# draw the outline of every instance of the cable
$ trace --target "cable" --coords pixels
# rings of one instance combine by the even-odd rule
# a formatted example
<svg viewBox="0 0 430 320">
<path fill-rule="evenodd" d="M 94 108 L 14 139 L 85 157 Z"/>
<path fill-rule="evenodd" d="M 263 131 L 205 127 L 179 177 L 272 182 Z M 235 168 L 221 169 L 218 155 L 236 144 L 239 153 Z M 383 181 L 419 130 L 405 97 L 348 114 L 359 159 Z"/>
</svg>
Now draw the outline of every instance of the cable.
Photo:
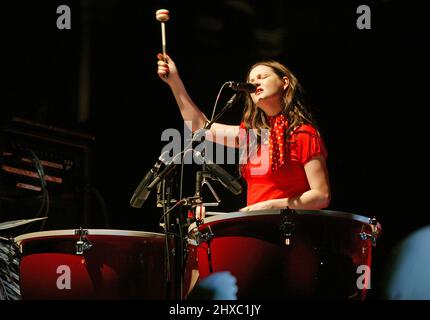
<svg viewBox="0 0 430 320">
<path fill-rule="evenodd" d="M 36 218 L 43 216 L 48 218 L 49 209 L 50 205 L 50 199 L 44 172 L 43 166 L 39 158 L 33 150 L 27 147 L 25 151 L 31 155 L 31 161 L 37 172 L 42 190 L 42 202 L 36 215 Z M 47 218 L 41 223 L 40 232 L 45 228 Z M 28 231 L 30 224 L 23 231 L 24 233 Z"/>
<path fill-rule="evenodd" d="M 179 299 L 182 299 L 183 293 L 183 265 L 184 265 L 183 261 L 185 261 L 185 253 L 184 253 L 182 241 L 183 241 L 182 219 L 183 217 L 181 207 L 179 210 L 180 214 L 178 220 L 178 228 L 180 243 L 181 245 L 179 249 L 181 251 L 177 253 L 182 257 L 182 258 L 180 262 L 181 263 L 180 268 L 180 278 L 179 295 L 180 293 Z M 184 167 L 184 156 L 182 156 L 181 159 L 180 181 L 179 192 L 179 199 L 182 199 L 183 189 Z"/>
<path fill-rule="evenodd" d="M 181 201 L 176 202 L 173 207 L 172 207 L 160 217 L 159 222 L 160 223 L 163 218 L 166 218 L 169 213 L 174 209 L 180 205 L 184 204 L 185 203 L 184 200 L 179 200 Z"/>
<path fill-rule="evenodd" d="M 216 98 L 212 113 L 211 120 L 212 121 L 214 117 L 216 109 L 221 93 L 226 86 L 227 84 L 227 82 L 225 82 L 220 89 Z"/>
<path fill-rule="evenodd" d="M 165 265 L 166 263 L 165 270 L 165 289 L 166 295 L 168 295 L 171 284 L 170 279 L 171 275 L 170 264 L 170 251 L 169 246 L 168 225 L 168 220 L 166 216 L 166 211 L 165 190 L 165 181 L 163 178 L 162 185 L 162 193 L 163 215 L 164 219 L 165 247 Z M 169 298 L 171 297 L 167 297 L 165 298 Z"/>
</svg>

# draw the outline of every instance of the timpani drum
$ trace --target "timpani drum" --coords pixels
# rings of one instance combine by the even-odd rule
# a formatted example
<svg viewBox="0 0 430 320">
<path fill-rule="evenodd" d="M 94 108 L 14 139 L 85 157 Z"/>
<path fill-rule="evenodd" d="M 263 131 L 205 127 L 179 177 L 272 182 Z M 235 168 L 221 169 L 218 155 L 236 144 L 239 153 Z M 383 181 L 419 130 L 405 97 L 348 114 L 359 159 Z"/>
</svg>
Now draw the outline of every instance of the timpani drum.
<svg viewBox="0 0 430 320">
<path fill-rule="evenodd" d="M 167 284 L 172 282 L 171 273 L 166 273 L 166 235 L 157 233 L 125 230 L 80 229 L 78 230 L 58 230 L 46 231 L 24 234 L 15 238 L 20 251 L 20 284 L 22 299 L 164 299 L 172 297 Z M 174 260 L 171 254 L 173 243 L 169 238 L 169 264 Z"/>
<path fill-rule="evenodd" d="M 205 218 L 201 225 L 193 224 L 188 228 L 189 252 L 196 252 L 188 262 L 188 268 L 198 272 L 199 278 L 203 279 L 213 273 L 223 271 L 230 271 L 237 281 L 239 299 L 273 299 L 294 298 L 317 299 L 333 298 L 346 299 L 364 299 L 370 282 L 370 274 L 372 249 L 381 230 L 380 224 L 374 219 L 359 215 L 343 212 L 324 210 L 293 210 L 288 209 L 245 212 L 234 212 Z"/>
</svg>

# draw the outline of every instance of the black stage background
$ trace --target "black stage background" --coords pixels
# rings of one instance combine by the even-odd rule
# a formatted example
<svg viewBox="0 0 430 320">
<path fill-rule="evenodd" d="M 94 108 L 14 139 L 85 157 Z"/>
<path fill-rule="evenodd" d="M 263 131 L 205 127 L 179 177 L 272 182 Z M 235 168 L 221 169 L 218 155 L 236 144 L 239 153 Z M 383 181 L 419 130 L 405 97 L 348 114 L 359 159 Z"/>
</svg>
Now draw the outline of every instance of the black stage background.
<svg viewBox="0 0 430 320">
<path fill-rule="evenodd" d="M 3 14 L 7 17 L 2 40 L 3 64 L 2 124 L 15 116 L 95 136 L 92 184 L 103 195 L 112 229 L 156 231 L 161 209 L 156 208 L 153 193 L 141 210 L 129 207 L 129 200 L 140 180 L 153 164 L 165 143 L 160 140 L 162 131 L 171 127 L 182 131 L 183 123 L 168 86 L 159 79 L 156 73 L 156 54 L 161 51 L 160 23 L 155 20 L 155 10 L 162 8 L 170 9 L 171 19 L 167 23 L 167 50 L 175 60 L 190 94 L 209 117 L 219 89 L 224 81 L 243 81 L 247 68 L 255 62 L 265 58 L 274 58 L 288 65 L 301 81 L 317 116 L 329 153 L 328 162 L 333 195 L 329 209 L 376 217 L 383 227 L 383 233 L 374 252 L 375 264 L 374 290 L 369 297 L 377 297 L 378 276 L 393 245 L 410 232 L 429 223 L 425 182 L 428 143 L 427 138 L 428 124 L 426 115 L 429 67 L 428 18 L 418 3 L 384 0 L 358 2 L 334 1 L 316 3 L 307 1 L 125 1 L 115 0 L 67 1 L 41 0 L 3 5 Z M 234 197 L 217 184 L 216 188 L 223 200 L 219 211 L 233 211 L 245 205 L 245 196 Z M 60 30 L 56 28 L 57 7 L 64 4 L 71 7 L 71 30 Z M 356 9 L 361 3 L 371 7 L 371 30 L 358 30 Z M 238 123 L 243 108 L 237 105 L 222 118 L 225 123 Z M 106 227 L 97 206 L 92 213 L 93 227 Z M 194 174 L 185 175 L 185 190 L 194 191 Z M 235 173 L 235 166 L 225 166 L 230 172 Z"/>
</svg>

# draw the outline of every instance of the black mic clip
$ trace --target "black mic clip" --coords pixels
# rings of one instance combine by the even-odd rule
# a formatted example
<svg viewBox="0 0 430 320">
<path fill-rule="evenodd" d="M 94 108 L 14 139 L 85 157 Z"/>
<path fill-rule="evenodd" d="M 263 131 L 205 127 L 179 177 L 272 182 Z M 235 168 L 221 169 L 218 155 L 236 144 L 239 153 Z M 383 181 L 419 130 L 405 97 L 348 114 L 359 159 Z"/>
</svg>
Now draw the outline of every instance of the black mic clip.
<svg viewBox="0 0 430 320">
<path fill-rule="evenodd" d="M 169 152 L 165 150 L 160 156 L 157 161 L 154 165 L 147 173 L 139 184 L 134 193 L 130 201 L 130 205 L 135 208 L 141 208 L 144 203 L 148 197 L 151 191 L 149 187 L 153 181 L 156 177 L 162 166 L 162 165 L 167 163 Z"/>
<path fill-rule="evenodd" d="M 257 87 L 257 86 L 251 83 L 229 81 L 225 83 L 227 87 L 232 88 L 233 90 L 246 92 L 249 93 L 253 93 L 256 91 Z"/>
</svg>

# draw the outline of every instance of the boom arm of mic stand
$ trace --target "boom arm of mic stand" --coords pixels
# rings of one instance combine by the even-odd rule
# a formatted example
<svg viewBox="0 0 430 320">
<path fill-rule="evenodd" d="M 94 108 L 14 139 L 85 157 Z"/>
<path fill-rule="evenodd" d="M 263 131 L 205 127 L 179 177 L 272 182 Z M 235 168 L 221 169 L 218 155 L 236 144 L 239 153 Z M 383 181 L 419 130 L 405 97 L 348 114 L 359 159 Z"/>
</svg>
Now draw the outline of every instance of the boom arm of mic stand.
<svg viewBox="0 0 430 320">
<path fill-rule="evenodd" d="M 237 98 L 237 93 L 235 93 L 226 104 L 222 110 L 210 121 L 205 125 L 204 129 L 210 129 L 210 128 L 214 122 L 216 122 L 228 109 L 232 107 Z"/>
</svg>

